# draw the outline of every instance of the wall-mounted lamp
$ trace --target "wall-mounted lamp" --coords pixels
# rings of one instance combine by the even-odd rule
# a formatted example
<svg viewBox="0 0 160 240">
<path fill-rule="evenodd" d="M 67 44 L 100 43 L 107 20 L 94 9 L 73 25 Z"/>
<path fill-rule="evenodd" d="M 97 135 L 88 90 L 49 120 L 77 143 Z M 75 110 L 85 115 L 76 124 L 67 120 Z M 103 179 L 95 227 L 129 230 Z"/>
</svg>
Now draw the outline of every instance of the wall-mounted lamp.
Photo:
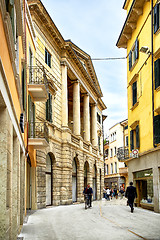
<svg viewBox="0 0 160 240">
<path fill-rule="evenodd" d="M 150 50 L 147 46 L 143 46 L 142 48 L 141 46 L 140 52 L 147 54 L 151 54 Z"/>
</svg>

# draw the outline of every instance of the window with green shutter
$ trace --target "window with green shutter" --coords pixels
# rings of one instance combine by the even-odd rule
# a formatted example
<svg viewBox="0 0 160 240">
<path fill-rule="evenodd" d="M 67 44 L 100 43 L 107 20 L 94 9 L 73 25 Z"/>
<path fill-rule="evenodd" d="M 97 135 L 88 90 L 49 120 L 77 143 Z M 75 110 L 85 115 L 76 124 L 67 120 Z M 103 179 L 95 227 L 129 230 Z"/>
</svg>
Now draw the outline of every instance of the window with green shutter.
<svg viewBox="0 0 160 240">
<path fill-rule="evenodd" d="M 45 62 L 51 69 L 51 55 L 45 47 Z"/>
<path fill-rule="evenodd" d="M 136 128 L 136 148 L 140 148 L 140 142 L 139 129 L 139 125 L 137 125 Z"/>
<path fill-rule="evenodd" d="M 158 116 L 154 116 L 153 125 L 154 123 L 154 144 L 156 144 L 160 143 L 160 115 L 156 115 Z"/>
<path fill-rule="evenodd" d="M 130 52 L 129 53 L 129 72 L 136 61 L 139 57 L 139 44 L 138 37 L 135 42 L 134 43 L 134 44 Z"/>
<path fill-rule="evenodd" d="M 48 99 L 46 103 L 46 120 L 50 122 L 52 122 L 52 96 L 49 92 L 48 97 Z"/>
<path fill-rule="evenodd" d="M 160 59 L 157 59 L 154 63 L 154 69 L 155 83 L 155 89 L 160 86 Z"/>
<path fill-rule="evenodd" d="M 130 150 L 132 151 L 134 148 L 134 131 L 132 129 L 130 132 Z"/>
<path fill-rule="evenodd" d="M 133 83 L 132 88 L 132 101 L 133 107 L 137 101 L 137 81 Z"/>
<path fill-rule="evenodd" d="M 129 54 L 129 71 L 132 67 L 132 51 L 130 51 Z"/>
<path fill-rule="evenodd" d="M 154 8 L 154 33 L 156 33 L 159 28 L 159 4 L 156 4 Z"/>
</svg>

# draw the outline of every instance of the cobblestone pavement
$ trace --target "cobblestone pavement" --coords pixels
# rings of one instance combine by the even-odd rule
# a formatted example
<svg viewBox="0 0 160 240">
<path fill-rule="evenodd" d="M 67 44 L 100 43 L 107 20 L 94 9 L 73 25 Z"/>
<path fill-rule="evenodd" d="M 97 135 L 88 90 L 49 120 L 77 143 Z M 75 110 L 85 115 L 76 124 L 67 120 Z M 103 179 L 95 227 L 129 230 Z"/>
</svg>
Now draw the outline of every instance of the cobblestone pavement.
<svg viewBox="0 0 160 240">
<path fill-rule="evenodd" d="M 93 202 L 93 207 L 86 210 L 84 208 L 84 204 L 79 204 L 64 206 L 52 207 L 44 209 L 38 210 L 33 213 L 28 217 L 28 221 L 23 226 L 19 239 L 30 240 L 100 240 L 110 240 L 114 239 L 119 240 L 130 240 L 139 239 L 156 240 L 160 240 L 160 214 L 150 211 L 139 208 L 135 208 L 134 213 L 130 213 L 130 208 L 126 204 L 126 198 L 122 199 L 115 199 L 108 201 L 104 199 L 97 201 Z"/>
</svg>

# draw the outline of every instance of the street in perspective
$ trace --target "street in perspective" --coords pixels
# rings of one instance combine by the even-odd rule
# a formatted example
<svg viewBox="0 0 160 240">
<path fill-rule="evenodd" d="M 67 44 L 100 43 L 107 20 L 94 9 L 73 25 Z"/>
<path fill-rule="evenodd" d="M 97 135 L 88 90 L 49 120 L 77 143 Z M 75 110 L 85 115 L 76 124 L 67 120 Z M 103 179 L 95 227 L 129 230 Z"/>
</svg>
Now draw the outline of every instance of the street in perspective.
<svg viewBox="0 0 160 240">
<path fill-rule="evenodd" d="M 140 208 L 134 208 L 134 213 L 131 213 L 128 205 L 127 207 L 127 202 L 126 198 L 120 199 L 113 199 L 109 201 L 103 198 L 102 200 L 93 202 L 92 208 L 85 209 L 85 204 L 76 204 L 64 206 L 53 207 L 49 207 L 45 209 L 37 210 L 32 212 L 27 216 L 28 220 L 24 224 L 18 239 L 31 240 L 74 240 L 78 239 L 89 240 L 104 240 L 108 239 L 111 240 L 113 239 L 124 240 L 144 239 L 149 240 L 160 240 L 160 216 L 158 213 Z"/>
</svg>

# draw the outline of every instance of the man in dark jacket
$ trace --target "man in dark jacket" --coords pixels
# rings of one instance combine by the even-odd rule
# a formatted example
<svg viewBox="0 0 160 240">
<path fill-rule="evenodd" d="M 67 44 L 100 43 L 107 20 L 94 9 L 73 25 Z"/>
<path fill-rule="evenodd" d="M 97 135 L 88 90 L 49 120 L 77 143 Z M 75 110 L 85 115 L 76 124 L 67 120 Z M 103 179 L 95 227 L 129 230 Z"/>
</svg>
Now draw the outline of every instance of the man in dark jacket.
<svg viewBox="0 0 160 240">
<path fill-rule="evenodd" d="M 128 186 L 125 194 L 125 197 L 128 198 L 128 203 L 131 209 L 131 213 L 133 213 L 134 208 L 133 207 L 134 200 L 137 196 L 136 188 L 133 186 L 133 182 L 130 182 L 130 186 Z"/>
<path fill-rule="evenodd" d="M 83 194 L 87 194 L 88 199 L 88 203 L 89 207 L 93 207 L 92 206 L 91 202 L 92 204 L 92 199 L 93 191 L 89 184 L 88 184 L 86 188 L 84 189 Z"/>
</svg>

